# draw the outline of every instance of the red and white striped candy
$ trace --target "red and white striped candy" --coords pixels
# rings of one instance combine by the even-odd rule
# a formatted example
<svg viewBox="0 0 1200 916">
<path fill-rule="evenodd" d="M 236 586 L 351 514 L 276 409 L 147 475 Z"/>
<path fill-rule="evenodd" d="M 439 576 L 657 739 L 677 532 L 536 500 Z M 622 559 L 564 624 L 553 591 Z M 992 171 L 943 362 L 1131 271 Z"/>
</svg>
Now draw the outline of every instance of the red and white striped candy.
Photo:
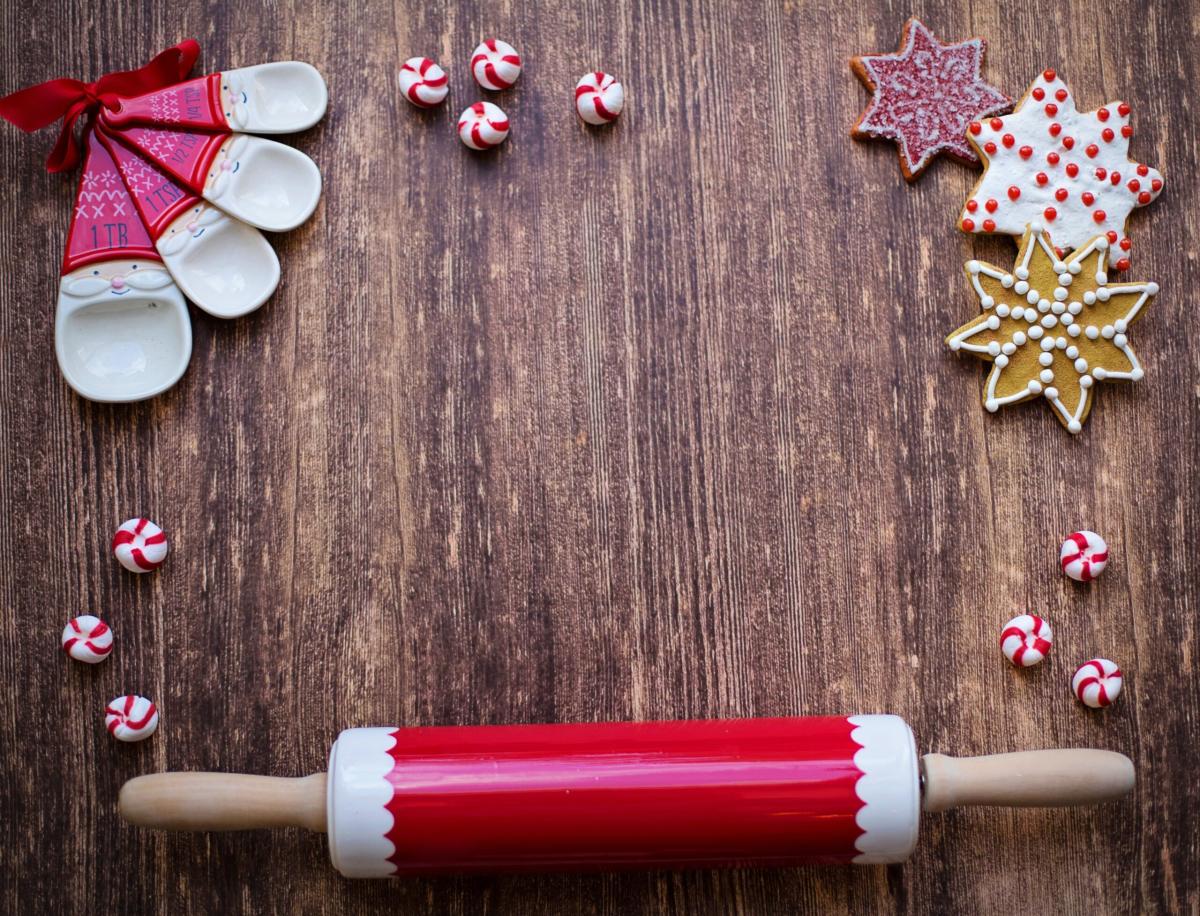
<svg viewBox="0 0 1200 916">
<path fill-rule="evenodd" d="M 448 78 L 443 69 L 432 60 L 422 57 L 414 57 L 407 60 L 399 71 L 398 78 L 400 89 L 409 102 L 418 107 L 429 108 L 440 104 L 448 95 Z"/>
<path fill-rule="evenodd" d="M 496 39 L 487 39 L 477 46 L 472 56 L 471 69 L 475 80 L 485 89 L 496 91 L 510 88 L 520 75 L 522 67 L 521 59 L 514 48 L 506 42 Z"/>
<path fill-rule="evenodd" d="M 1004 654 L 1012 664 L 1018 667 L 1028 667 L 1043 661 L 1050 650 L 1053 638 L 1051 627 L 1041 618 L 1033 615 L 1026 614 L 1015 617 L 1006 623 L 1001 634 L 1001 647 Z"/>
<path fill-rule="evenodd" d="M 118 740 L 126 742 L 140 741 L 151 736 L 157 728 L 159 717 L 155 705 L 148 699 L 135 695 L 126 695 L 112 700 L 105 709 L 105 723 L 110 734 Z"/>
<path fill-rule="evenodd" d="M 62 635 L 62 648 L 71 658 L 84 663 L 95 664 L 107 658 L 113 647 L 113 634 L 108 625 L 93 615 L 82 615 L 71 620 L 64 629 Z"/>
<path fill-rule="evenodd" d="M 587 123 L 593 125 L 602 125 L 615 120 L 622 110 L 625 101 L 623 87 L 613 76 L 599 71 L 595 71 L 584 75 L 577 84 L 575 91 L 575 104 L 578 115 Z"/>
<path fill-rule="evenodd" d="M 1116 699 L 1122 688 L 1123 679 L 1121 671 L 1115 663 L 1108 659 L 1098 658 L 1087 661 L 1076 670 L 1072 679 L 1072 689 L 1078 699 L 1087 706 L 1093 708 L 1107 707 Z"/>
<path fill-rule="evenodd" d="M 1075 581 L 1086 582 L 1098 577 L 1106 567 L 1108 558 L 1108 546 L 1102 537 L 1093 531 L 1081 530 L 1072 533 L 1063 543 L 1060 553 L 1061 566 L 1065 574 Z"/>
<path fill-rule="evenodd" d="M 168 543 L 165 533 L 155 524 L 146 518 L 136 518 L 128 520 L 119 527 L 112 541 L 112 551 L 123 567 L 131 572 L 140 573 L 151 571 L 163 563 L 168 553 Z"/>
<path fill-rule="evenodd" d="M 458 124 L 459 137 L 465 145 L 474 150 L 485 150 L 499 145 L 507 138 L 509 131 L 509 121 L 504 112 L 497 106 L 489 102 L 477 102 L 465 110 L 460 117 Z"/>
</svg>

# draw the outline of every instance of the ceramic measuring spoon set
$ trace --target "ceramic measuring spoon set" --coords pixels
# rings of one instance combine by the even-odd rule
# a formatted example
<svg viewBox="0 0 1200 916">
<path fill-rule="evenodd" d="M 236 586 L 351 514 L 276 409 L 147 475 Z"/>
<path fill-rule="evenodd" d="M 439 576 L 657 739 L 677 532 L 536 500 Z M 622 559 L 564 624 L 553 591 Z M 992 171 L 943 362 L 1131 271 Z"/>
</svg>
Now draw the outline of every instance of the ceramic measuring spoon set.
<svg viewBox="0 0 1200 916">
<path fill-rule="evenodd" d="M 321 75 L 309 65 L 290 60 L 223 72 L 176 84 L 108 106 L 86 126 L 84 165 L 62 269 L 55 327 L 57 359 L 67 381 L 82 397 L 103 402 L 135 402 L 164 392 L 183 375 L 191 354 L 191 326 L 184 297 L 216 318 L 235 318 L 256 310 L 272 295 L 280 279 L 279 259 L 260 231 L 282 232 L 296 228 L 315 211 L 321 192 L 321 175 L 315 163 L 297 149 L 249 134 L 305 131 L 324 115 L 327 89 Z"/>
</svg>

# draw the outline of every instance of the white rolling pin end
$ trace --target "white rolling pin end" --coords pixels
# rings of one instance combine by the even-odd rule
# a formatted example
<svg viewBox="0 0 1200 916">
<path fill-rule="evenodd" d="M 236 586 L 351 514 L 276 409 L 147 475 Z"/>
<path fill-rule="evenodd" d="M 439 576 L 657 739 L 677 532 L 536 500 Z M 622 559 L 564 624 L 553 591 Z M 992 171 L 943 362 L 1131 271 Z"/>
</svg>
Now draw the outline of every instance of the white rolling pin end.
<svg viewBox="0 0 1200 916">
<path fill-rule="evenodd" d="M 938 754 L 925 755 L 921 761 L 924 811 L 934 812 L 964 806 L 1052 807 L 1091 805 L 1121 798 L 1131 792 L 1135 783 L 1134 765 L 1127 756 L 1111 751 L 1088 749 L 1050 749 L 965 758 L 956 758 Z"/>
</svg>

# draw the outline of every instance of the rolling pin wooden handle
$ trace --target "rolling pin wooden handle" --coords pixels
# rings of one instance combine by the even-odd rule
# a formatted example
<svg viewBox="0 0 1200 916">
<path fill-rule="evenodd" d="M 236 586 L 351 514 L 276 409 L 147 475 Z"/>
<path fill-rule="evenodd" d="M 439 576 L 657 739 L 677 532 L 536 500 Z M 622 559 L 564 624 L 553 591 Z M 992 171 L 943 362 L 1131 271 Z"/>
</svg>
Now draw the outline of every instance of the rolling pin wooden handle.
<svg viewBox="0 0 1200 916">
<path fill-rule="evenodd" d="M 935 812 L 958 806 L 1056 807 L 1094 804 L 1119 798 L 1132 791 L 1135 779 L 1133 763 L 1128 757 L 1111 751 L 1088 749 L 1051 749 L 957 759 L 935 753 L 922 757 L 924 788 L 923 810 Z"/>
<path fill-rule="evenodd" d="M 287 778 L 203 772 L 168 772 L 137 777 L 125 783 L 119 793 L 119 809 L 123 818 L 131 824 L 152 829 L 184 831 L 220 831 L 295 826 L 319 832 L 326 832 L 326 774 L 321 773 L 299 778 Z"/>
</svg>

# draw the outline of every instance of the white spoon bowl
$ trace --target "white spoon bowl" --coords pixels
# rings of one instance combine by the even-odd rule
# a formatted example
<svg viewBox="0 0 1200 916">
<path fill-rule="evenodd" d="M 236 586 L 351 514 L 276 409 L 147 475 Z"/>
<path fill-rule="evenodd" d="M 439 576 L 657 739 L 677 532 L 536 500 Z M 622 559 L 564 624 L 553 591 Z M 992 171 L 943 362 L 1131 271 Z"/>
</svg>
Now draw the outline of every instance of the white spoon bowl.
<svg viewBox="0 0 1200 916">
<path fill-rule="evenodd" d="M 217 153 L 210 167 L 203 196 L 237 219 L 266 231 L 283 232 L 296 228 L 311 216 L 319 201 L 322 185 L 320 171 L 311 158 L 296 149 L 274 141 L 243 134 L 233 134 Z"/>
<path fill-rule="evenodd" d="M 206 204 L 199 204 L 172 222 L 156 243 L 160 255 L 181 290 L 196 305 L 215 317 L 236 318 L 254 311 L 273 293 L 280 279 L 280 266 L 275 252 L 258 230 Z"/>
<path fill-rule="evenodd" d="M 305 130 L 317 123 L 326 111 L 328 96 L 327 87 L 319 72 L 309 64 L 298 61 L 280 61 L 222 72 L 222 99 L 232 130 L 250 133 L 292 133 Z"/>
<path fill-rule="evenodd" d="M 58 364 L 69 385 L 85 399 L 101 402 L 132 402 L 150 398 L 170 388 L 185 372 L 192 350 L 191 325 L 183 295 L 161 264 L 124 261 L 94 263 L 62 277 L 56 312 L 55 342 Z"/>
</svg>

